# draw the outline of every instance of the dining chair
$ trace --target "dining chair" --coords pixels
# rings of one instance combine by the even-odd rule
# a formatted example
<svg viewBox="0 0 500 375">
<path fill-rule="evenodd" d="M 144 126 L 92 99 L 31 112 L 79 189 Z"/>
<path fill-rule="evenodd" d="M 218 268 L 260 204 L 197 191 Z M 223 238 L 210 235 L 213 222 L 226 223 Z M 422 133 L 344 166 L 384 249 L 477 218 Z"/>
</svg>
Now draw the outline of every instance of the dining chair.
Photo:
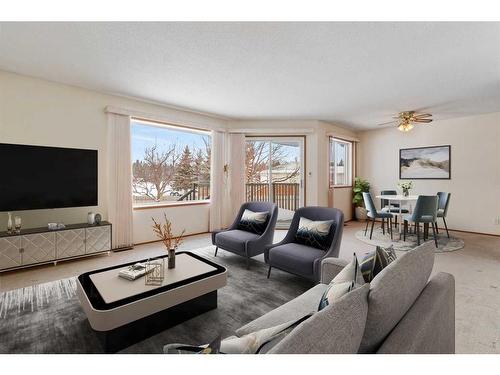
<svg viewBox="0 0 500 375">
<path fill-rule="evenodd" d="M 408 222 L 414 223 L 416 227 L 415 231 L 417 236 L 417 245 L 420 245 L 420 223 L 424 223 L 424 241 L 428 230 L 428 224 L 432 225 L 433 234 L 435 246 L 438 247 L 436 230 L 437 222 L 438 196 L 424 196 L 422 195 L 418 197 L 413 213 L 404 215 L 403 218 L 404 223 L 403 236 L 403 240 L 406 241 L 406 234 L 408 230 Z"/>
<path fill-rule="evenodd" d="M 382 211 L 387 212 L 399 214 L 399 213 L 404 214 L 409 213 L 409 210 L 405 208 L 400 208 L 400 204 L 398 203 L 392 202 L 386 199 L 381 199 L 381 207 Z M 382 190 L 380 195 L 396 195 L 398 194 L 396 190 Z M 397 228 L 398 215 L 394 215 L 394 226 Z"/>
<path fill-rule="evenodd" d="M 371 196 L 369 192 L 363 192 L 363 197 L 366 209 L 368 210 L 367 216 L 372 220 L 370 235 L 370 239 L 372 239 L 374 224 L 376 219 L 382 219 L 382 226 L 383 234 L 385 235 L 384 223 L 387 218 L 388 222 L 388 230 L 391 236 L 391 241 L 393 238 L 392 223 L 392 219 L 393 215 L 389 212 L 377 211 L 375 205 Z M 365 237 L 367 233 L 368 225 L 369 221 L 367 220 L 365 231 Z"/>
<path fill-rule="evenodd" d="M 450 237 L 449 232 L 447 227 L 446 218 L 450 200 L 451 196 L 451 193 L 443 192 L 439 192 L 437 193 L 438 199 L 438 203 L 437 218 L 441 217 L 443 220 L 447 235 L 448 239 Z M 439 234 L 437 224 L 436 226 L 436 232 Z"/>
</svg>

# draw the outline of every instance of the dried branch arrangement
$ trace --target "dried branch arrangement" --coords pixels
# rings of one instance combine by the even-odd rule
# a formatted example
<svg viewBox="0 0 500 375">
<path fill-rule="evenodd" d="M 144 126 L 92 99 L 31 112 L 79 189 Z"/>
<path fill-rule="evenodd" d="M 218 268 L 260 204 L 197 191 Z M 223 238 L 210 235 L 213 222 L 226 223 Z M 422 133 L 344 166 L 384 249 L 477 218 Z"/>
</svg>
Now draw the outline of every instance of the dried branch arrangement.
<svg viewBox="0 0 500 375">
<path fill-rule="evenodd" d="M 153 224 L 152 228 L 154 233 L 163 243 L 167 250 L 176 248 L 182 243 L 185 230 L 183 230 L 180 236 L 176 237 L 172 234 L 172 228 L 171 222 L 167 218 L 165 213 L 164 215 L 165 223 L 162 224 L 157 222 L 154 218 L 152 218 Z"/>
</svg>

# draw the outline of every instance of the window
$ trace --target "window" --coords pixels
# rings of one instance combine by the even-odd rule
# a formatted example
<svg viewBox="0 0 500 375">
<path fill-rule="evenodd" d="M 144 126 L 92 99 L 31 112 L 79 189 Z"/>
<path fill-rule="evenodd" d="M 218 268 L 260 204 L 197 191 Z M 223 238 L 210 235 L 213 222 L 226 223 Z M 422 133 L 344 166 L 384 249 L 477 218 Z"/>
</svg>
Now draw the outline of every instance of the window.
<svg viewBox="0 0 500 375">
<path fill-rule="evenodd" d="M 351 142 L 332 137 L 330 137 L 330 156 L 329 164 L 330 186 L 340 187 L 345 186 L 347 187 L 352 186 L 352 153 L 353 143 Z"/>
<path fill-rule="evenodd" d="M 209 133 L 165 124 L 159 124 L 136 119 L 132 119 L 131 124 L 132 172 L 133 177 L 132 186 L 133 201 L 134 207 L 143 207 L 183 203 L 197 201 L 205 201 L 209 199 L 210 183 L 210 170 L 211 138 Z"/>
</svg>

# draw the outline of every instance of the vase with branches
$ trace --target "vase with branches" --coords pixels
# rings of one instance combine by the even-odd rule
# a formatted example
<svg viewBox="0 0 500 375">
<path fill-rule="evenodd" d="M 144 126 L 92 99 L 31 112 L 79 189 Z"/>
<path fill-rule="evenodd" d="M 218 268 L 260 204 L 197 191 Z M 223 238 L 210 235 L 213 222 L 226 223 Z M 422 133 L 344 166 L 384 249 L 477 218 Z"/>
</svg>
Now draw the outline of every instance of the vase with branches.
<svg viewBox="0 0 500 375">
<path fill-rule="evenodd" d="M 175 252 L 178 247 L 182 243 L 184 236 L 185 230 L 183 230 L 179 236 L 174 236 L 172 230 L 172 225 L 170 221 L 164 212 L 164 223 L 158 222 L 152 217 L 153 225 L 153 233 L 161 240 L 165 247 L 167 251 L 168 255 L 168 269 L 175 268 Z"/>
</svg>

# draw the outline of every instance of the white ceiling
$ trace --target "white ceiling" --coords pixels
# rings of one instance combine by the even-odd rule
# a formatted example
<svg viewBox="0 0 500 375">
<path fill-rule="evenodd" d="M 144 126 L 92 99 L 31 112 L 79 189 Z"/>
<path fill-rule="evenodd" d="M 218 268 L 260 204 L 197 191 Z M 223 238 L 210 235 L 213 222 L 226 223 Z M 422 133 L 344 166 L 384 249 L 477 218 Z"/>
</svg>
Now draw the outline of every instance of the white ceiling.
<svg viewBox="0 0 500 375">
<path fill-rule="evenodd" d="M 500 23 L 179 23 L 0 23 L 0 69 L 107 92 L 135 97 L 241 119 L 314 119 L 330 121 L 360 129 L 375 127 L 377 123 L 388 121 L 392 114 L 404 110 L 426 110 L 441 118 L 461 117 L 474 114 L 500 111 Z"/>
</svg>

